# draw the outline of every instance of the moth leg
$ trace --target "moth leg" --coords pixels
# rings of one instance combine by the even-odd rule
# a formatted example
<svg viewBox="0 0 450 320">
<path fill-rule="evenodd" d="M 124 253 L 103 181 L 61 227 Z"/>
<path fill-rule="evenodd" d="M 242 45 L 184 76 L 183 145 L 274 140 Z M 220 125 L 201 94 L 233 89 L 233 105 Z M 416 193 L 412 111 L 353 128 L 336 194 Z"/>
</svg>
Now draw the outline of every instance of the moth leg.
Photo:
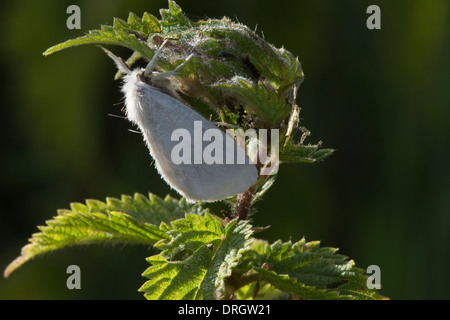
<svg viewBox="0 0 450 320">
<path fill-rule="evenodd" d="M 162 49 L 167 43 L 170 39 L 165 39 L 162 43 L 160 47 L 156 50 L 152 58 L 148 64 L 147 65 L 144 72 L 144 76 L 148 77 L 152 77 L 154 79 L 158 77 L 166 77 L 164 78 L 171 76 L 176 75 L 178 70 L 184 66 L 194 55 L 195 54 L 191 54 L 185 59 L 186 60 L 174 69 L 170 71 L 156 74 L 153 74 L 153 70 L 155 69 L 156 65 L 156 61 Z"/>
<path fill-rule="evenodd" d="M 101 46 L 99 46 L 114 62 L 119 71 L 124 72 L 122 73 L 130 74 L 131 72 L 127 65 L 126 64 L 123 60 L 123 59 L 113 54 L 112 52 Z"/>
<path fill-rule="evenodd" d="M 161 78 L 161 77 L 165 78 L 179 74 L 177 71 L 185 65 L 194 55 L 195 54 L 190 54 L 185 60 L 184 62 L 179 65 L 174 69 L 166 72 L 163 72 L 156 74 L 153 75 L 153 79 Z M 147 68 L 146 71 L 144 72 L 147 72 Z"/>
<path fill-rule="evenodd" d="M 303 145 L 304 141 L 310 134 L 310 132 L 307 128 L 303 127 L 299 127 L 299 128 L 302 132 L 303 133 L 298 144 L 298 146 Z"/>
</svg>

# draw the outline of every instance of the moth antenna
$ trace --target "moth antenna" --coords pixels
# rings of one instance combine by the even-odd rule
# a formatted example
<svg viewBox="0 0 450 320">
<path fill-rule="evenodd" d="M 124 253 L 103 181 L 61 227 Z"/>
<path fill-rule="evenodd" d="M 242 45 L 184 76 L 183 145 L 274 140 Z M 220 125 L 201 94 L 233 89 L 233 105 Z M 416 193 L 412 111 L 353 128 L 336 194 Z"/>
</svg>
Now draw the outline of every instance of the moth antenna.
<svg viewBox="0 0 450 320">
<path fill-rule="evenodd" d="M 155 52 L 152 58 L 149 63 L 148 63 L 144 72 L 144 75 L 147 76 L 152 72 L 155 67 L 156 63 L 156 59 L 160 52 L 163 47 L 165 46 L 168 41 L 168 39 L 165 39 L 161 45 Z"/>
<path fill-rule="evenodd" d="M 131 72 L 131 71 L 123 60 L 119 57 L 113 54 L 112 52 L 101 46 L 99 46 L 114 62 L 116 65 L 119 71 L 124 72 L 122 73 L 130 74 Z"/>
</svg>

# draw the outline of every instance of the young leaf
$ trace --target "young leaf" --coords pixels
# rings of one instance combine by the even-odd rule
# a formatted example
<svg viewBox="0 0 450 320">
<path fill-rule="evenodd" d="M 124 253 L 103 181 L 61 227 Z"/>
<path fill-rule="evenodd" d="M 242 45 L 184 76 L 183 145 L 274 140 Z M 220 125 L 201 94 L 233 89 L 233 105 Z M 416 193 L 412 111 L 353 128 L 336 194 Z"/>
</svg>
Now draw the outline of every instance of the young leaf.
<svg viewBox="0 0 450 320">
<path fill-rule="evenodd" d="M 309 163 L 318 162 L 323 160 L 327 157 L 331 155 L 334 151 L 333 149 L 320 149 L 320 145 L 297 145 L 290 143 L 280 151 L 280 161 L 287 163 L 292 163 L 305 162 Z"/>
<path fill-rule="evenodd" d="M 216 84 L 214 87 L 233 92 L 234 97 L 239 104 L 244 105 L 249 114 L 254 115 L 265 125 L 271 128 L 276 126 L 281 122 L 288 117 L 291 109 L 291 105 L 286 104 L 284 98 L 279 98 L 275 92 L 269 92 L 265 85 L 261 82 L 255 84 L 243 78 L 234 77 L 231 82 Z"/>
<path fill-rule="evenodd" d="M 33 234 L 29 244 L 22 248 L 21 255 L 12 262 L 5 270 L 5 277 L 25 262 L 38 255 L 72 245 L 106 242 L 112 243 L 116 242 L 145 244 L 152 245 L 158 241 L 168 237 L 164 230 L 159 229 L 159 223 L 168 223 L 173 219 L 183 218 L 186 212 L 199 214 L 203 210 L 197 205 L 188 205 L 184 199 L 178 201 L 168 197 L 164 200 L 153 195 L 148 198 L 136 193 L 134 197 L 122 196 L 121 200 L 109 197 L 106 202 L 91 200 L 86 201 L 86 205 L 78 203 L 71 203 L 71 210 L 58 210 L 58 215 L 51 220 L 47 221 L 47 225 L 38 227 L 41 232 Z"/>
<path fill-rule="evenodd" d="M 174 221 L 172 225 L 173 229 L 169 232 L 171 239 L 162 241 L 155 246 L 163 250 L 161 254 L 150 257 L 146 260 L 153 265 L 142 274 L 149 279 L 139 290 L 144 293 L 147 299 L 171 300 L 178 299 L 214 299 L 223 297 L 224 291 L 224 279 L 231 275 L 231 269 L 236 266 L 242 253 L 250 247 L 252 241 L 250 237 L 252 233 L 250 226 L 246 221 L 231 220 L 225 227 L 214 217 L 206 213 L 204 217 L 188 214 L 185 219 Z"/>
<path fill-rule="evenodd" d="M 183 29 L 189 29 L 191 26 L 191 21 L 185 17 L 182 11 L 180 6 L 174 1 L 169 1 L 169 9 L 161 9 L 160 12 L 162 19 L 163 17 L 162 26 L 164 32 L 171 32 L 173 26 L 176 30 Z"/>
<path fill-rule="evenodd" d="M 48 55 L 63 49 L 85 44 L 116 45 L 126 47 L 138 52 L 143 56 L 149 60 L 153 57 L 153 50 L 147 45 L 146 41 L 150 34 L 161 32 L 161 27 L 159 21 L 153 16 L 145 12 L 142 19 L 130 12 L 127 23 L 126 21 L 115 17 L 113 26 L 101 26 L 101 30 L 91 30 L 87 35 L 79 37 L 75 39 L 71 39 L 47 49 L 43 54 Z"/>
</svg>

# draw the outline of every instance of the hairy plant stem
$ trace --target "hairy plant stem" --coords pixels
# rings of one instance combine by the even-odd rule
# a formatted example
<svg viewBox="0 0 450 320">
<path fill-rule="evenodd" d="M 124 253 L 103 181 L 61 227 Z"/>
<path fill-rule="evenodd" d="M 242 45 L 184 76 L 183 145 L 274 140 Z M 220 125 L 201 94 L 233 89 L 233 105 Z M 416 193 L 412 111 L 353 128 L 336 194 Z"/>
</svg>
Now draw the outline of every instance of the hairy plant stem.
<svg viewBox="0 0 450 320">
<path fill-rule="evenodd" d="M 237 198 L 237 204 L 234 217 L 236 217 L 239 221 L 248 219 L 248 215 L 254 194 L 256 187 L 254 186 L 249 189 L 243 193 L 239 194 Z"/>
</svg>

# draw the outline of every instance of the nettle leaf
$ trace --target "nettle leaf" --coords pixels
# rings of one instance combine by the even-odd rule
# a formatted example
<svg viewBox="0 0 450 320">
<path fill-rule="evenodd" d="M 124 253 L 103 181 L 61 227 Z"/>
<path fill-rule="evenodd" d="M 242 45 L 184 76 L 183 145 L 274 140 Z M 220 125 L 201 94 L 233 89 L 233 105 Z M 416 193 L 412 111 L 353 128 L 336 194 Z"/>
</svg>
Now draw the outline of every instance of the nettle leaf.
<svg viewBox="0 0 450 320">
<path fill-rule="evenodd" d="M 93 200 L 87 200 L 86 204 L 72 203 L 70 210 L 64 209 L 58 210 L 58 215 L 51 220 L 47 221 L 47 225 L 38 227 L 41 232 L 31 235 L 30 243 L 22 248 L 21 255 L 8 266 L 5 271 L 6 276 L 30 259 L 47 252 L 73 245 L 99 243 L 105 242 L 112 243 L 120 242 L 125 243 L 153 245 L 159 240 L 169 238 L 164 229 L 160 229 L 159 224 L 168 223 L 173 219 L 178 219 L 184 217 L 185 213 L 200 214 L 203 209 L 197 205 L 188 204 L 184 199 L 179 201 L 168 197 L 164 200 L 153 195 L 146 197 L 136 193 L 134 197 L 124 196 L 120 199 L 109 198 L 104 202 Z"/>
<path fill-rule="evenodd" d="M 129 48 L 137 52 L 144 57 L 149 60 L 153 57 L 153 51 L 147 44 L 147 38 L 152 34 L 161 32 L 161 26 L 157 18 L 147 13 L 144 13 L 142 20 L 133 13 L 130 13 L 127 22 L 115 17 L 113 26 L 103 25 L 100 30 L 91 30 L 87 35 L 79 37 L 75 39 L 71 39 L 51 47 L 44 52 L 44 55 L 48 55 L 63 49 L 86 44 L 109 45 L 117 45 Z"/>
<path fill-rule="evenodd" d="M 90 208 L 90 212 L 98 211 L 105 213 L 108 211 L 120 211 L 126 213 L 131 216 L 139 222 L 146 222 L 154 225 L 158 225 L 163 222 L 169 223 L 173 220 L 184 218 L 186 213 L 201 214 L 205 211 L 199 204 L 189 203 L 183 198 L 178 200 L 168 196 L 163 199 L 151 193 L 148 197 L 137 193 L 133 197 L 124 195 L 120 199 L 114 198 L 107 198 L 105 203 L 95 200 L 86 200 L 87 207 Z"/>
<path fill-rule="evenodd" d="M 149 279 L 140 289 L 147 299 L 173 300 L 178 299 L 211 299 L 222 298 L 224 293 L 224 279 L 230 276 L 232 268 L 236 266 L 242 253 L 249 249 L 252 241 L 250 237 L 252 233 L 250 225 L 245 221 L 232 220 L 225 227 L 213 216 L 206 213 L 205 216 L 200 216 L 188 214 L 185 219 L 172 222 L 173 229 L 169 232 L 171 239 L 162 241 L 155 246 L 163 250 L 161 254 L 150 257 L 146 260 L 153 265 L 142 274 Z"/>
<path fill-rule="evenodd" d="M 320 144 L 314 145 L 297 145 L 290 142 L 284 148 L 280 150 L 280 161 L 287 163 L 293 163 L 304 162 L 309 163 L 318 162 L 322 161 L 329 156 L 334 153 L 335 150 L 331 149 L 320 149 Z"/>
<path fill-rule="evenodd" d="M 272 187 L 276 180 L 277 176 L 277 174 L 272 175 L 268 176 L 267 176 L 265 181 L 261 183 L 261 186 L 257 188 L 253 196 L 251 203 L 252 205 L 256 203 L 257 201 L 262 200 L 263 197 L 268 190 Z"/>
<path fill-rule="evenodd" d="M 173 29 L 179 31 L 181 28 L 182 30 L 191 28 L 193 24 L 189 19 L 185 17 L 180 6 L 174 1 L 169 1 L 169 9 L 161 9 L 160 14 L 163 20 L 161 24 L 163 29 L 165 33 L 170 33 Z"/>
<path fill-rule="evenodd" d="M 276 127 L 281 122 L 289 116 L 291 109 L 291 105 L 286 104 L 284 97 L 280 99 L 274 91 L 270 92 L 262 82 L 255 84 L 243 78 L 234 77 L 231 82 L 214 84 L 214 87 L 224 89 L 233 92 L 233 96 L 239 104 L 243 105 L 248 112 L 248 113 L 257 116 L 267 127 Z"/>
<path fill-rule="evenodd" d="M 240 274 L 256 272 L 258 280 L 264 285 L 268 283 L 278 290 L 305 299 L 385 299 L 374 290 L 368 289 L 366 285 L 367 277 L 362 269 L 356 268 L 354 262 L 345 256 L 336 253 L 338 249 L 326 247 L 320 247 L 320 241 L 307 242 L 303 239 L 295 243 L 278 241 L 270 245 L 266 242 L 261 240 L 254 242 L 253 249 L 246 251 L 239 267 L 234 270 Z M 245 297 L 245 293 L 248 288 L 243 288 L 239 294 Z"/>
</svg>

